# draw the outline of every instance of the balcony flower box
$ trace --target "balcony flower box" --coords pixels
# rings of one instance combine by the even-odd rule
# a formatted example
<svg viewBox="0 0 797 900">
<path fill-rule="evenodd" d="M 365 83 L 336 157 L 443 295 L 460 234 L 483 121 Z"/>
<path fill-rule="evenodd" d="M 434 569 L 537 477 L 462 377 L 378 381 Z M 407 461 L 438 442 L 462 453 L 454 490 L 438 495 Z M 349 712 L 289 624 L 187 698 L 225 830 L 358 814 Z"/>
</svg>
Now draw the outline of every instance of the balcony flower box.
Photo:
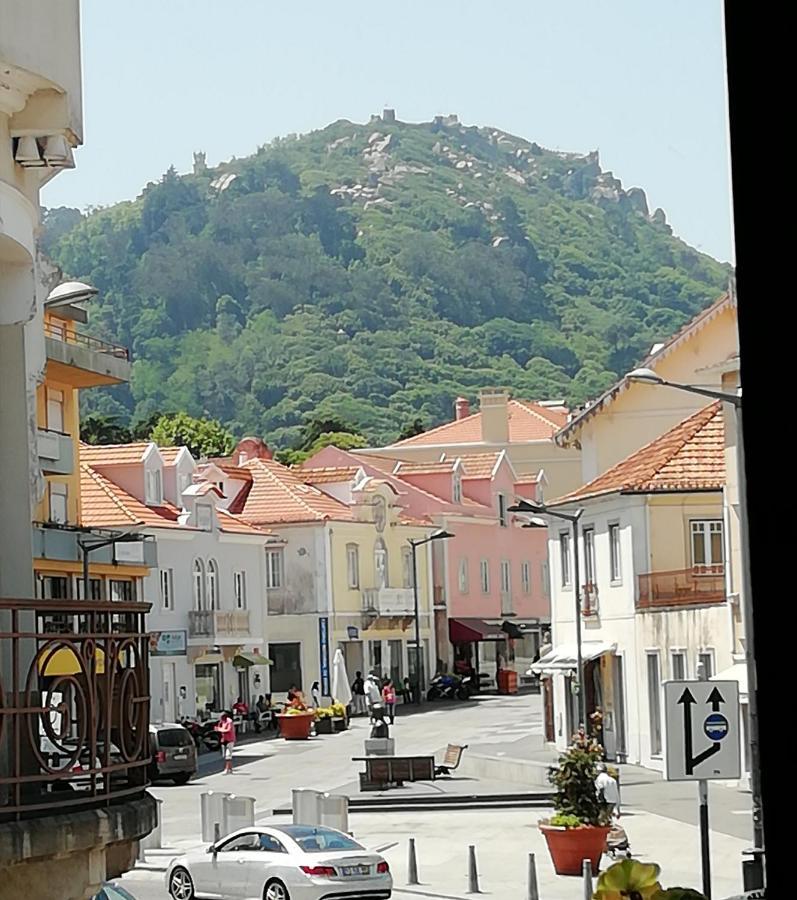
<svg viewBox="0 0 797 900">
<path fill-rule="evenodd" d="M 277 715 L 280 731 L 280 735 L 287 740 L 306 740 L 309 738 L 313 724 L 315 720 L 315 713 L 311 711 L 280 714 Z"/>
</svg>

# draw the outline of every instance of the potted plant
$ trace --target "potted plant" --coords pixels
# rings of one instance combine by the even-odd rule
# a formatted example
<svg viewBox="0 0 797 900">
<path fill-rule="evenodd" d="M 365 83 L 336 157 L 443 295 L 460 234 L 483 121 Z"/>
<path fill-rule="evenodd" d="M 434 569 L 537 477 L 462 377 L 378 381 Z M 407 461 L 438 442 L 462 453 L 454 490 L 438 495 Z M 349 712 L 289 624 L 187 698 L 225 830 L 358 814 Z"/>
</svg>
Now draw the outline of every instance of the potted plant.
<svg viewBox="0 0 797 900">
<path fill-rule="evenodd" d="M 294 702 L 281 714 L 277 715 L 281 736 L 288 740 L 297 740 L 308 739 L 315 719 L 315 711 L 307 709 L 304 704 Z"/>
<path fill-rule="evenodd" d="M 333 711 L 332 707 L 323 707 L 315 709 L 315 731 L 316 735 L 329 734 L 333 734 Z"/>
<path fill-rule="evenodd" d="M 602 751 L 599 744 L 580 730 L 549 774 L 550 781 L 557 790 L 554 801 L 555 815 L 538 823 L 545 837 L 555 870 L 560 875 L 581 875 L 583 859 L 591 860 L 593 874 L 597 874 L 609 831 L 610 814 L 608 807 L 599 796 L 595 784 L 598 763 L 602 760 Z"/>
<path fill-rule="evenodd" d="M 334 732 L 341 732 L 346 730 L 348 722 L 347 718 L 346 709 L 344 705 L 336 701 L 330 707 L 332 715 L 332 724 Z"/>
<path fill-rule="evenodd" d="M 706 900 L 704 895 L 692 889 L 679 887 L 663 889 L 659 881 L 660 868 L 657 864 L 645 863 L 634 860 L 624 860 L 613 865 L 600 875 L 594 896 L 596 900 Z"/>
</svg>

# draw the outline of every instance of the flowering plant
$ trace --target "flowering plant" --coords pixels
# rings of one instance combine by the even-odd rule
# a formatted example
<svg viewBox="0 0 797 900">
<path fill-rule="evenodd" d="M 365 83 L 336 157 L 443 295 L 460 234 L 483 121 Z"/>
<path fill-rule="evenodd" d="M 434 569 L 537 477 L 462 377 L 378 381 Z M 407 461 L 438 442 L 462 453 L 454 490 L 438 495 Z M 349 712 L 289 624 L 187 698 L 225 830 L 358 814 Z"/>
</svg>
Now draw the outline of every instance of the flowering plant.
<svg viewBox="0 0 797 900">
<path fill-rule="evenodd" d="M 549 777 L 557 792 L 554 801 L 556 815 L 550 824 L 561 822 L 565 827 L 594 826 L 604 826 L 609 824 L 610 818 L 609 808 L 599 795 L 595 783 L 597 775 L 597 766 L 602 758 L 602 749 L 594 739 L 588 737 L 582 729 L 576 734 L 567 750 L 560 756 L 558 765 L 550 770 Z"/>
<path fill-rule="evenodd" d="M 659 881 L 660 869 L 659 865 L 643 863 L 639 861 L 626 859 L 611 866 L 599 876 L 594 896 L 595 900 L 706 900 L 704 895 L 694 890 L 679 887 L 663 889 Z"/>
</svg>

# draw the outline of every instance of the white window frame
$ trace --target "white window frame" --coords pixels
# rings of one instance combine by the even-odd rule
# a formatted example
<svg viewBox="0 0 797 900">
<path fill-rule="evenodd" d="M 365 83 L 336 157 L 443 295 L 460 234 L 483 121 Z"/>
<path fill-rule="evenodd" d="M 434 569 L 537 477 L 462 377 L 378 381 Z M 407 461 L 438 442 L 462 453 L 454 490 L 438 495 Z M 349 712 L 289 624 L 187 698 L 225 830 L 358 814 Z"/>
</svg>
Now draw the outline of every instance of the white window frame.
<svg viewBox="0 0 797 900">
<path fill-rule="evenodd" d="M 610 569 L 610 578 L 612 584 L 620 584 L 622 581 L 622 562 L 621 531 L 619 522 L 611 522 L 608 526 Z"/>
<path fill-rule="evenodd" d="M 192 566 L 192 581 L 194 610 L 201 611 L 206 609 L 205 594 L 205 569 L 204 564 L 201 559 L 194 559 Z"/>
<path fill-rule="evenodd" d="M 69 519 L 69 513 L 68 504 L 69 498 L 68 485 L 64 483 L 58 482 L 50 481 L 49 486 L 49 497 L 48 501 L 49 509 L 49 520 L 56 524 L 67 524 Z"/>
<path fill-rule="evenodd" d="M 170 611 L 174 609 L 174 584 L 173 569 L 169 568 L 161 568 L 159 571 L 159 585 L 161 608 L 165 611 Z"/>
<path fill-rule="evenodd" d="M 61 433 L 65 433 L 65 395 L 63 391 L 53 388 L 48 387 L 46 390 L 46 411 L 47 429 Z"/>
<path fill-rule="evenodd" d="M 283 587 L 284 577 L 284 552 L 282 548 L 266 550 L 266 589 L 279 589 Z"/>
<path fill-rule="evenodd" d="M 572 577 L 573 579 L 572 569 L 571 537 L 569 532 L 563 530 L 559 535 L 559 548 L 561 575 L 561 586 L 566 589 L 572 587 Z"/>
<path fill-rule="evenodd" d="M 688 679 L 688 654 L 684 648 L 670 648 L 670 671 L 672 680 L 684 680 Z M 676 674 L 675 657 L 681 658 L 682 664 L 682 674 Z"/>
<path fill-rule="evenodd" d="M 150 468 L 146 470 L 145 491 L 145 501 L 147 505 L 154 506 L 160 506 L 163 502 L 162 474 L 160 468 Z"/>
<path fill-rule="evenodd" d="M 482 559 L 480 562 L 480 574 L 481 590 L 484 595 L 490 595 L 490 574 L 489 559 Z"/>
<path fill-rule="evenodd" d="M 501 594 L 507 596 L 511 594 L 511 563 L 507 560 L 500 560 L 500 584 Z"/>
<path fill-rule="evenodd" d="M 207 563 L 206 568 L 207 598 L 208 608 L 211 610 L 217 610 L 221 608 L 220 597 L 220 591 L 219 570 L 218 565 L 214 559 L 210 559 Z"/>
<path fill-rule="evenodd" d="M 453 502 L 458 504 L 462 503 L 462 480 L 461 475 L 458 471 L 453 474 L 453 485 L 452 496 Z"/>
<path fill-rule="evenodd" d="M 506 495 L 502 493 L 498 493 L 498 511 L 499 525 L 502 527 L 508 527 L 508 517 Z"/>
<path fill-rule="evenodd" d="M 595 534 L 595 528 L 593 524 L 582 528 L 582 541 L 584 560 L 584 585 L 596 585 L 596 580 Z"/>
<path fill-rule="evenodd" d="M 724 533 L 723 522 L 721 518 L 707 518 L 703 519 L 690 519 L 690 552 L 692 568 L 696 574 L 716 574 L 718 568 L 724 567 Z M 720 559 L 716 560 L 713 557 L 711 535 L 716 533 L 720 534 Z M 702 535 L 703 552 L 705 561 L 701 563 L 696 562 L 695 546 L 696 538 Z"/>
<path fill-rule="evenodd" d="M 244 610 L 247 608 L 246 585 L 246 574 L 244 570 L 233 571 L 233 581 L 235 608 L 238 610 Z"/>
<path fill-rule="evenodd" d="M 522 561 L 520 567 L 520 577 L 522 590 L 524 594 L 529 594 L 531 591 L 531 565 L 530 561 Z"/>
<path fill-rule="evenodd" d="M 460 559 L 458 571 L 458 578 L 459 592 L 466 595 L 469 591 L 469 566 L 467 558 L 464 557 Z"/>
<path fill-rule="evenodd" d="M 540 570 L 542 591 L 544 597 L 550 598 L 551 594 L 550 565 L 548 559 L 542 561 Z"/>
<path fill-rule="evenodd" d="M 347 580 L 349 589 L 354 590 L 359 589 L 360 585 L 359 560 L 359 546 L 355 543 L 350 543 L 346 545 L 347 566 Z"/>
<path fill-rule="evenodd" d="M 378 589 L 390 587 L 390 580 L 389 557 L 387 547 L 382 537 L 376 539 L 374 546 L 374 567 L 375 585 Z"/>
<path fill-rule="evenodd" d="M 661 658 L 660 650 L 646 650 L 646 678 L 648 697 L 648 717 L 650 754 L 653 759 L 661 757 L 663 749 L 662 700 L 662 690 L 661 685 L 662 681 Z M 656 659 L 656 670 L 658 677 L 656 685 L 651 685 L 650 658 Z M 656 714 L 654 722 L 654 697 L 655 699 L 655 710 Z M 654 745 L 654 732 L 658 743 Z"/>
<path fill-rule="evenodd" d="M 698 652 L 696 659 L 696 675 L 699 671 L 703 656 L 708 657 L 710 670 L 706 676 L 709 681 L 716 673 L 716 653 L 714 647 L 703 647 Z"/>
<path fill-rule="evenodd" d="M 412 551 L 410 547 L 402 547 L 402 585 L 405 589 L 414 587 L 414 576 Z"/>
</svg>

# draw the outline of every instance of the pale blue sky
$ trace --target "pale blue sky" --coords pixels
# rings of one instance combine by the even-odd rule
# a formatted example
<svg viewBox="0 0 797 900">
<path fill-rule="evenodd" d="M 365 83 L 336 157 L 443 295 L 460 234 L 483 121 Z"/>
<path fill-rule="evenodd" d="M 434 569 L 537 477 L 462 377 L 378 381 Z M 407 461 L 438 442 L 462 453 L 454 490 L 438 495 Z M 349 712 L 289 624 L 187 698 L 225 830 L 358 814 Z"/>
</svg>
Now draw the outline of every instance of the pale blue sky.
<svg viewBox="0 0 797 900">
<path fill-rule="evenodd" d="M 425 121 L 440 113 L 457 113 L 464 124 L 493 125 L 548 147 L 576 151 L 600 150 L 601 162 L 628 186 L 645 188 L 651 208 L 662 206 L 677 235 L 722 260 L 733 259 L 721 0 L 669 0 L 665 3 L 630 0 L 407 0 L 398 3 L 304 0 L 135 0 L 83 0 L 85 146 L 77 153 L 77 169 L 60 175 L 44 189 L 44 205 L 101 206 L 136 195 L 174 163 L 178 171 L 189 171 L 194 150 L 205 149 L 210 164 L 249 153 L 274 136 L 317 129 L 340 117 L 362 122 L 389 104 L 403 121 Z"/>
</svg>

